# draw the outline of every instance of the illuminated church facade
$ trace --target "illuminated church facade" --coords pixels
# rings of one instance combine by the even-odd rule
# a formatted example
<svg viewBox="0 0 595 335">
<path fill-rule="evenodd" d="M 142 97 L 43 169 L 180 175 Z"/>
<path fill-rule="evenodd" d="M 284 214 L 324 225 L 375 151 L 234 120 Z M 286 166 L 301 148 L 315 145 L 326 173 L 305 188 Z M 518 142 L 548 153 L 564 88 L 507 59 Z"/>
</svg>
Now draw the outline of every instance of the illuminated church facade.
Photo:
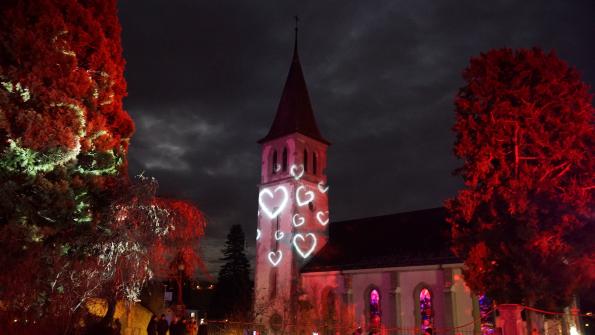
<svg viewBox="0 0 595 335">
<path fill-rule="evenodd" d="M 340 222 L 329 222 L 328 184 L 325 174 L 329 142 L 322 136 L 315 119 L 299 59 L 296 42 L 291 65 L 274 121 L 268 134 L 259 141 L 262 151 L 255 267 L 255 306 L 256 322 L 263 325 L 267 334 L 351 334 L 358 327 L 381 334 L 417 334 L 479 332 L 481 325 L 472 321 L 481 317 L 489 303 L 472 294 L 462 279 L 462 262 L 450 252 L 448 227 L 443 209 L 439 208 Z M 489 315 L 484 315 L 486 328 L 493 324 Z"/>
</svg>

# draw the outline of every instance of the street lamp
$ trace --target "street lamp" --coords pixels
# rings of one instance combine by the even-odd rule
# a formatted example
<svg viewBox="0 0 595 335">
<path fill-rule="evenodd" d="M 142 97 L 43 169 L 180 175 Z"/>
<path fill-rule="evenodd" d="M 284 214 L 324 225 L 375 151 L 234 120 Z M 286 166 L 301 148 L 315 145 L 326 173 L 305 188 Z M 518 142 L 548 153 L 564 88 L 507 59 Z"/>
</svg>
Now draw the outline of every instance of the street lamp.
<svg viewBox="0 0 595 335">
<path fill-rule="evenodd" d="M 183 263 L 179 263 L 178 268 L 178 274 L 177 278 L 178 290 L 177 304 L 184 306 L 182 294 L 183 296 L 183 287 L 184 271 L 185 267 Z"/>
<path fill-rule="evenodd" d="M 185 267 L 182 255 L 178 255 L 176 262 L 172 265 L 174 265 L 173 270 L 177 264 L 177 273 L 175 273 L 175 279 L 177 283 L 177 300 L 175 308 L 176 312 L 179 317 L 183 317 L 185 314 L 185 306 L 183 300 L 183 284 L 185 276 Z"/>
</svg>

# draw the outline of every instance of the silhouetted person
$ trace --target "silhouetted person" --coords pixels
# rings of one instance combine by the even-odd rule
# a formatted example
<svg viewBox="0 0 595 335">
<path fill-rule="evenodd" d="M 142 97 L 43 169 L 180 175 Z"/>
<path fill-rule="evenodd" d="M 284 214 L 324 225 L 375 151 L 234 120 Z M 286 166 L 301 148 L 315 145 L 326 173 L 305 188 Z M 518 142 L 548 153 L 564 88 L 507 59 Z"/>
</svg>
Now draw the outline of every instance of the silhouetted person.
<svg viewBox="0 0 595 335">
<path fill-rule="evenodd" d="M 185 326 L 182 321 L 181 319 L 176 316 L 175 315 L 169 327 L 170 334 L 168 335 L 183 335 L 185 331 Z"/>
<path fill-rule="evenodd" d="M 158 321 L 157 316 L 153 314 L 147 326 L 147 334 L 150 335 L 157 335 L 157 325 Z"/>
<path fill-rule="evenodd" d="M 166 335 L 167 332 L 169 328 L 167 321 L 165 318 L 165 314 L 162 314 L 160 319 L 157 324 L 157 334 L 160 335 Z"/>
<path fill-rule="evenodd" d="M 118 317 L 114 320 L 113 329 L 113 334 L 116 335 L 120 335 L 121 333 L 121 323 Z"/>
<path fill-rule="evenodd" d="M 190 322 L 188 322 L 186 327 L 188 335 L 197 335 L 198 331 L 198 324 L 195 318 L 193 316 L 190 320 Z"/>
</svg>

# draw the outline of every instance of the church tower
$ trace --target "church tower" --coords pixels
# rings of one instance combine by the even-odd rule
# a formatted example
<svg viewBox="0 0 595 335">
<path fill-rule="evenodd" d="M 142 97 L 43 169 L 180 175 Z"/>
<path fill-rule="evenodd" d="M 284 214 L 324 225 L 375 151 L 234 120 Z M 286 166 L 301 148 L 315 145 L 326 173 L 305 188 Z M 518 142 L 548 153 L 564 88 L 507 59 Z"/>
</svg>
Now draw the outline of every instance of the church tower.
<svg viewBox="0 0 595 335">
<path fill-rule="evenodd" d="M 255 274 L 255 301 L 254 310 L 257 322 L 263 324 L 272 335 L 296 323 L 296 308 L 300 292 L 300 269 L 311 257 L 323 247 L 327 240 L 327 226 L 329 219 L 327 178 L 325 174 L 328 142 L 322 136 L 317 126 L 298 55 L 296 27 L 296 36 L 292 61 L 273 123 L 267 135 L 259 141 L 262 151 L 261 179 L 259 187 Z"/>
</svg>

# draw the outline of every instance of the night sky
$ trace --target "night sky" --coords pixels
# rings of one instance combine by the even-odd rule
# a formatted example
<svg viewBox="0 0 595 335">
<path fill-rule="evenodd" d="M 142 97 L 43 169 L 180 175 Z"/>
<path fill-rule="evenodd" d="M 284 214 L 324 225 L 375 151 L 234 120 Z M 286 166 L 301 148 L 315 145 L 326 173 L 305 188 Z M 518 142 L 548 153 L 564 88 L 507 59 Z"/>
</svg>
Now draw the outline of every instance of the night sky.
<svg viewBox="0 0 595 335">
<path fill-rule="evenodd" d="M 292 55 L 295 15 L 300 15 L 299 53 L 315 114 L 323 136 L 330 141 L 327 173 L 330 186 L 330 210 L 333 221 L 441 206 L 444 200 L 454 195 L 462 182 L 451 174 L 458 164 L 452 153 L 454 137 L 450 129 L 454 119 L 453 99 L 462 83 L 461 73 L 471 57 L 493 48 L 541 47 L 547 50 L 555 49 L 560 57 L 576 67 L 589 85 L 595 84 L 595 1 L 496 0 L 484 1 L 260 1 L 122 0 L 119 6 L 129 95 L 124 105 L 136 123 L 136 131 L 129 150 L 129 169 L 131 174 L 144 173 L 159 179 L 161 196 L 189 199 L 201 208 L 209 219 L 206 237 L 202 242 L 202 250 L 212 274 L 216 276 L 224 240 L 231 224 L 242 224 L 247 234 L 250 259 L 254 251 L 260 160 L 260 149 L 256 141 L 266 135 L 274 117 Z"/>
</svg>

